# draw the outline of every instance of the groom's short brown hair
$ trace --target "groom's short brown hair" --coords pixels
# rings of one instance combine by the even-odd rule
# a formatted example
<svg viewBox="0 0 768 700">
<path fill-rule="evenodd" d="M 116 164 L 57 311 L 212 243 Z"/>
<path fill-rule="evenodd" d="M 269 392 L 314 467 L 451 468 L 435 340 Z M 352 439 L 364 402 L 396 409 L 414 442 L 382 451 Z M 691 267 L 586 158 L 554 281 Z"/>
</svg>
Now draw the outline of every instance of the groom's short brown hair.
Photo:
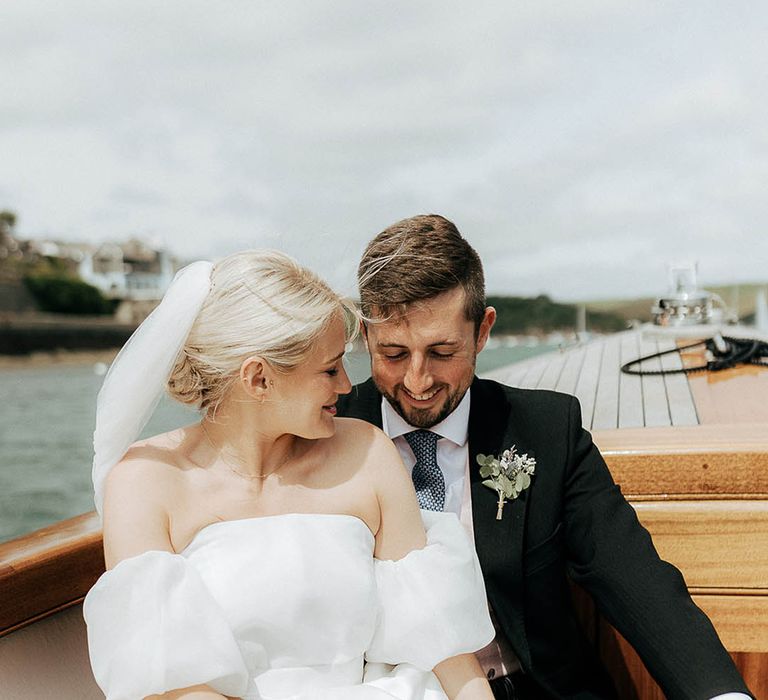
<svg viewBox="0 0 768 700">
<path fill-rule="evenodd" d="M 485 288 L 482 264 L 477 253 L 461 235 L 453 223 L 440 215 L 431 214 L 416 216 L 399 221 L 378 234 L 367 246 L 357 270 L 361 305 L 364 317 L 402 315 L 410 303 L 431 298 L 460 285 L 465 291 L 465 315 L 478 328 L 484 316 L 485 306 Z"/>
</svg>

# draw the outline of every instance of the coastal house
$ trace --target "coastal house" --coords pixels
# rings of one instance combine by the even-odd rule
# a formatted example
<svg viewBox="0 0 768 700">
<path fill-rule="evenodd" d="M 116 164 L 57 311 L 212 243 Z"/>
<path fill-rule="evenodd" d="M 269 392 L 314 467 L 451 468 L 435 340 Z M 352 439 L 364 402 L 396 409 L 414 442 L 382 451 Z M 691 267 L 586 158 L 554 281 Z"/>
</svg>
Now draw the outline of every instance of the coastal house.
<svg viewBox="0 0 768 700">
<path fill-rule="evenodd" d="M 107 298 L 135 301 L 156 301 L 160 300 L 171 282 L 174 272 L 174 262 L 167 251 L 155 249 L 143 242 L 134 238 L 123 244 L 106 243 L 84 256 L 78 268 L 78 277 L 99 289 Z"/>
<path fill-rule="evenodd" d="M 44 258 L 55 260 L 59 268 L 95 287 L 107 298 L 136 301 L 160 301 L 172 279 L 175 271 L 174 261 L 168 251 L 156 249 L 136 238 L 124 243 L 107 243 L 96 245 L 85 243 L 74 243 L 39 239 L 26 241 L 24 245 L 25 257 L 29 259 Z"/>
<path fill-rule="evenodd" d="M 78 270 L 79 277 L 99 289 L 106 298 L 121 300 L 115 312 L 116 320 L 126 323 L 139 323 L 152 311 L 164 294 L 171 282 L 177 266 L 168 251 L 156 249 L 137 239 L 133 239 L 121 244 L 107 243 L 100 246 L 82 260 Z"/>
<path fill-rule="evenodd" d="M 23 246 L 26 259 L 31 260 L 45 258 L 55 261 L 58 268 L 98 289 L 104 297 L 119 301 L 115 315 L 117 321 L 132 324 L 140 322 L 149 314 L 163 296 L 173 278 L 177 266 L 175 261 L 168 251 L 157 249 L 135 238 L 123 243 L 88 244 L 38 239 L 24 242 Z"/>
</svg>

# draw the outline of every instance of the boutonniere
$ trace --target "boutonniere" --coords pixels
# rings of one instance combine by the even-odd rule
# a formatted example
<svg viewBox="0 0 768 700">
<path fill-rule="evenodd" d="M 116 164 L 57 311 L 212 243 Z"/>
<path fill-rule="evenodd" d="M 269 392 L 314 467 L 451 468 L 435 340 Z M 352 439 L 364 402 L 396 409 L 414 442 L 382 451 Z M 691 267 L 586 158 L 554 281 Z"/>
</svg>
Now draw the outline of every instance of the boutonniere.
<svg viewBox="0 0 768 700">
<path fill-rule="evenodd" d="M 536 464 L 535 459 L 527 454 L 519 455 L 514 445 L 502 453 L 500 457 L 481 454 L 477 454 L 477 461 L 480 466 L 480 474 L 485 480 L 481 483 L 498 493 L 498 505 L 496 519 L 501 520 L 504 506 L 507 501 L 516 499 L 522 491 L 528 488 L 531 483 L 531 477 L 534 473 Z"/>
</svg>

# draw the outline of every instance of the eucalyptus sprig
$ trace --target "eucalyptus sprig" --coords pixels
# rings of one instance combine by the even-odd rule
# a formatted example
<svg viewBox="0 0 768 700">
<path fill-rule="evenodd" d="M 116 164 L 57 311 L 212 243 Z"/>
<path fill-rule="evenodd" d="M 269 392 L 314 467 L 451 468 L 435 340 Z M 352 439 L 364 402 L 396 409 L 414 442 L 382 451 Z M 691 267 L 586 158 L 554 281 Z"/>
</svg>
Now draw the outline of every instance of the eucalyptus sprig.
<svg viewBox="0 0 768 700">
<path fill-rule="evenodd" d="M 522 491 L 529 487 L 535 470 L 536 463 L 535 459 L 527 454 L 518 454 L 514 445 L 502 453 L 500 457 L 481 454 L 477 454 L 477 461 L 480 466 L 480 474 L 484 480 L 482 484 L 498 493 L 498 505 L 496 519 L 501 521 L 504 506 L 507 501 L 516 499 Z"/>
</svg>

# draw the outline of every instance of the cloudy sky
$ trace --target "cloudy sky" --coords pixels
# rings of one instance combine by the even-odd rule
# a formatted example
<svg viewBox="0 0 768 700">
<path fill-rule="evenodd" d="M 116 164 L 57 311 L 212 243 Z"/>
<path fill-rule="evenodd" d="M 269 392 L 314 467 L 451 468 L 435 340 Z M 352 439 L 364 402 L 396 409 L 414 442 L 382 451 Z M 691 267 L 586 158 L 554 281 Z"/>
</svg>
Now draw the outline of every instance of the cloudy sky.
<svg viewBox="0 0 768 700">
<path fill-rule="evenodd" d="M 165 246 L 184 258 L 215 257 L 250 246 L 281 247 L 320 271 L 342 290 L 351 292 L 357 259 L 368 239 L 394 221 L 418 213 L 437 211 L 453 219 L 485 260 L 489 292 L 515 294 L 549 293 L 560 300 L 654 294 L 666 285 L 665 263 L 697 259 L 704 282 L 768 281 L 768 9 L 766 2 L 547 0 L 483 2 L 351 0 L 258 2 L 15 0 L 5 0 L 0 7 L 0 205 L 18 212 L 18 236 L 97 241 L 139 236 Z"/>
</svg>

